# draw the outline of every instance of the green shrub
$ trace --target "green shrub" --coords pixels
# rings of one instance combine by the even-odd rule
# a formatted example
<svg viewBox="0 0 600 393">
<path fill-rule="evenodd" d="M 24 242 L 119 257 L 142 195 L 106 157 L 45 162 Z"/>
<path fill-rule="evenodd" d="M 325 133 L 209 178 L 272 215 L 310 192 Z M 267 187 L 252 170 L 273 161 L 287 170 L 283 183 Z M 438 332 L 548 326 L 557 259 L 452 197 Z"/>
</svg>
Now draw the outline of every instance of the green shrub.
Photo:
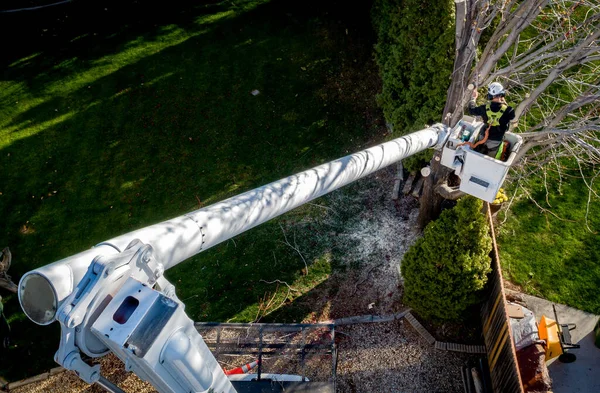
<svg viewBox="0 0 600 393">
<path fill-rule="evenodd" d="M 479 303 L 478 293 L 485 285 L 490 268 L 490 260 L 489 253 L 492 247 L 488 223 L 485 216 L 481 213 L 483 201 L 472 197 L 463 197 L 453 209 L 445 210 L 436 221 L 431 222 L 425 229 L 424 236 L 415 243 L 404 256 L 401 266 L 401 270 L 404 281 L 404 302 L 424 317 L 439 320 L 454 320 L 459 319 L 468 306 Z"/>
<path fill-rule="evenodd" d="M 372 17 L 377 39 L 375 54 L 383 82 L 382 92 L 378 95 L 378 102 L 382 108 L 387 121 L 392 124 L 395 134 L 402 135 L 421 129 L 426 124 L 440 122 L 453 66 L 454 52 L 454 3 L 450 0 L 435 1 L 431 0 L 376 0 L 373 8 Z M 404 163 L 407 169 L 414 170 L 421 168 L 423 161 L 431 158 L 431 152 L 412 157 Z"/>
</svg>

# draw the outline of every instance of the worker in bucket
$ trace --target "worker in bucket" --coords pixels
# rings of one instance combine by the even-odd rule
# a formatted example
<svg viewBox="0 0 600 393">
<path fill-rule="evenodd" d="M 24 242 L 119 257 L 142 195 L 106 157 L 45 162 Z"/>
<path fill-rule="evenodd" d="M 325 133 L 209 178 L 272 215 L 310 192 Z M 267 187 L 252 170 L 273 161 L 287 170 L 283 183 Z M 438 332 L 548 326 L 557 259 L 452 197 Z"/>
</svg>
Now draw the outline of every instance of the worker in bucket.
<svg viewBox="0 0 600 393">
<path fill-rule="evenodd" d="M 488 86 L 487 103 L 479 106 L 475 103 L 479 93 L 476 88 L 473 91 L 472 97 L 469 103 L 469 114 L 481 117 L 486 125 L 484 134 L 480 133 L 479 141 L 475 143 L 467 143 L 477 152 L 499 159 L 497 155 L 499 148 L 502 144 L 505 132 L 508 131 L 510 121 L 515 118 L 515 113 L 513 108 L 506 103 L 504 86 L 497 82 L 493 82 Z"/>
</svg>

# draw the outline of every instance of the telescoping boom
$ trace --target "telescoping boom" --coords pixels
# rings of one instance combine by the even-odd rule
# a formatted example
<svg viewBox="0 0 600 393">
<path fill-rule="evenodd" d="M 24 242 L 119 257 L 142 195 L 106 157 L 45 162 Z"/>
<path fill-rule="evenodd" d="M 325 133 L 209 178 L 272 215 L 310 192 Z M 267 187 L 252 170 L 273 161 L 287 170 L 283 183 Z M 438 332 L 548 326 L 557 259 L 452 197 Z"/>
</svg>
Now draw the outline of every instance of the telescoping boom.
<svg viewBox="0 0 600 393">
<path fill-rule="evenodd" d="M 125 363 L 127 369 L 153 384 L 159 392 L 173 393 L 202 392 L 236 392 L 185 313 L 182 302 L 176 297 L 174 287 L 163 276 L 164 271 L 195 255 L 273 218 L 428 148 L 441 149 L 447 138 L 448 128 L 438 124 L 427 128 L 293 175 L 190 213 L 107 240 L 88 250 L 26 273 L 20 281 L 18 297 L 25 314 L 36 324 L 46 325 L 58 320 L 61 326 L 61 342 L 54 359 L 67 369 L 74 370 L 85 382 L 105 384 L 98 366 L 91 366 L 82 359 L 82 354 L 93 357 L 102 356 L 112 351 Z"/>
</svg>

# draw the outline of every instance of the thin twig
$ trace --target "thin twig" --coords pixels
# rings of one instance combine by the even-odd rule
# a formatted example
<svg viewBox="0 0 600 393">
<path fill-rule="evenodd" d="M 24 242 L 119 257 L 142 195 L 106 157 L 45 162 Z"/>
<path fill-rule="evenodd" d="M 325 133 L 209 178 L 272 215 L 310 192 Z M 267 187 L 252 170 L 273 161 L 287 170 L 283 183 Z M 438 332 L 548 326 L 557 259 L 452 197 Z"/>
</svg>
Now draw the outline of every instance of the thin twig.
<svg viewBox="0 0 600 393">
<path fill-rule="evenodd" d="M 548 213 L 555 217 L 556 218 L 561 221 L 576 223 L 577 221 L 562 218 L 550 210 L 547 209 L 542 207 L 531 195 L 524 187 L 523 189 L 527 196 L 529 200 L 530 200 L 540 209 L 542 213 Z"/>
<path fill-rule="evenodd" d="M 515 188 L 515 191 L 512 196 L 504 212 L 504 218 L 502 222 L 501 223 L 502 226 L 508 219 L 510 209 L 518 193 L 518 190 L 520 186 L 521 188 L 520 181 L 522 179 L 519 179 Z"/>
<path fill-rule="evenodd" d="M 548 205 L 548 206 L 552 207 L 552 206 L 549 201 L 549 192 L 547 180 L 547 172 L 545 167 L 544 166 L 543 172 L 543 176 L 545 191 L 546 191 L 545 198 L 546 202 Z"/>
<path fill-rule="evenodd" d="M 314 203 L 309 203 L 311 202 L 307 203 L 309 205 L 321 208 L 332 211 L 333 213 L 337 214 L 337 211 L 334 209 L 330 207 Z"/>
<path fill-rule="evenodd" d="M 305 267 L 305 275 L 308 275 L 308 265 L 303 255 L 300 251 L 297 245 L 294 231 L 294 245 L 290 244 L 287 238 L 285 231 L 282 226 L 283 225 L 279 224 L 280 227 L 284 236 L 285 242 L 282 242 L 287 245 L 298 253 L 304 263 Z"/>
<path fill-rule="evenodd" d="M 287 282 L 277 279 L 272 281 L 268 281 L 261 279 L 260 282 L 263 282 L 267 284 L 271 284 L 276 283 L 286 285 L 291 291 L 300 292 L 302 292 L 290 286 Z"/>
<path fill-rule="evenodd" d="M 362 280 L 358 281 L 355 285 L 355 287 L 351 295 L 352 296 L 354 296 L 357 291 L 359 286 L 363 284 L 369 277 L 370 274 L 374 269 L 383 265 L 383 262 L 380 263 L 376 265 L 374 265 L 367 271 L 365 276 Z"/>
<path fill-rule="evenodd" d="M 585 219 L 586 227 L 590 233 L 597 234 L 597 232 L 595 232 L 590 228 L 588 219 L 589 215 L 590 205 L 592 197 L 593 189 L 593 185 L 594 181 L 599 174 L 600 176 L 600 172 L 599 170 L 592 178 L 588 187 L 588 199 L 586 205 L 586 210 Z"/>
</svg>

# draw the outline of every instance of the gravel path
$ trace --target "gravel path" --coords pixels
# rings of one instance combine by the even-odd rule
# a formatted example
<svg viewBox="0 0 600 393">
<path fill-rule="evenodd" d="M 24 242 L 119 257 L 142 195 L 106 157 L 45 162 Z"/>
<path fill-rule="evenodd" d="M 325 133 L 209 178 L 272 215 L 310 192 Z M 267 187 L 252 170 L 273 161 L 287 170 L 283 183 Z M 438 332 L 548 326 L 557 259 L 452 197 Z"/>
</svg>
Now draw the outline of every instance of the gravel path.
<svg viewBox="0 0 600 393">
<path fill-rule="evenodd" d="M 348 338 L 340 343 L 337 374 L 338 392 L 350 393 L 367 392 L 462 392 L 462 383 L 460 368 L 469 356 L 452 352 L 438 351 L 424 341 L 406 322 L 401 320 L 388 323 L 370 324 L 347 326 L 340 330 L 347 334 Z"/>
</svg>

